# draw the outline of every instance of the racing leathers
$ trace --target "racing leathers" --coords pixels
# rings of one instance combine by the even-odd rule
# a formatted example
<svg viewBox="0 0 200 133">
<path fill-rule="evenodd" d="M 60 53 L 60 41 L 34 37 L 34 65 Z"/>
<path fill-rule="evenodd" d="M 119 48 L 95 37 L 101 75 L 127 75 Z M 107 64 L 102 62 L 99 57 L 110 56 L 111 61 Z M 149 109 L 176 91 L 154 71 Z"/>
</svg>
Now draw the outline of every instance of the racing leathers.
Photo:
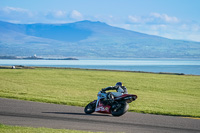
<svg viewBox="0 0 200 133">
<path fill-rule="evenodd" d="M 115 96 L 113 97 L 117 97 L 120 96 L 124 94 L 128 94 L 127 88 L 124 86 L 110 86 L 101 90 L 104 91 L 111 90 L 115 90 L 118 92 L 110 92 Z M 109 100 L 109 97 L 108 98 Z"/>
</svg>

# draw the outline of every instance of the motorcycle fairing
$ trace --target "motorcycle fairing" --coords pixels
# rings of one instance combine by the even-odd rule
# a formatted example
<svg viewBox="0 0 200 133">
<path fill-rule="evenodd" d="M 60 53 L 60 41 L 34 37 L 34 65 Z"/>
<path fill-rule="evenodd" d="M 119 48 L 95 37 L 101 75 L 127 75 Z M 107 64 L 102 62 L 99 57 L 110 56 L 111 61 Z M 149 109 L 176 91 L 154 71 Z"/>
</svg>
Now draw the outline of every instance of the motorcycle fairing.
<svg viewBox="0 0 200 133">
<path fill-rule="evenodd" d="M 128 94 L 124 94 L 118 97 L 115 97 L 115 100 L 119 100 L 122 99 L 126 100 L 127 103 L 130 103 L 138 98 L 137 97 L 136 95 Z"/>
<path fill-rule="evenodd" d="M 109 113 L 110 115 L 111 111 L 111 106 L 109 105 L 105 105 L 100 101 L 102 100 L 99 100 L 96 107 L 95 112 L 104 113 Z"/>
<path fill-rule="evenodd" d="M 137 96 L 136 95 L 128 94 L 124 94 L 118 97 L 115 97 L 115 99 L 119 99 L 127 97 L 136 97 L 137 99 Z"/>
</svg>

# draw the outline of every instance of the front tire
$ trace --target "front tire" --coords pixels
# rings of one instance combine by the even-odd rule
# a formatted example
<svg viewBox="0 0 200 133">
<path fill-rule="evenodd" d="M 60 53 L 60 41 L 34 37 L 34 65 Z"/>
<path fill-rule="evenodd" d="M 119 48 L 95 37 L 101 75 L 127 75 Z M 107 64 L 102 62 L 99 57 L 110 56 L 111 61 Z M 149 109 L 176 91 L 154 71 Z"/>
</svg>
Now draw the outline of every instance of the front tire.
<svg viewBox="0 0 200 133">
<path fill-rule="evenodd" d="M 90 103 L 85 107 L 84 111 L 86 114 L 90 114 L 94 112 L 95 110 L 96 103 Z"/>
<path fill-rule="evenodd" d="M 120 116 L 126 113 L 129 107 L 129 104 L 128 103 L 124 101 L 125 102 L 122 102 L 118 103 L 122 106 L 121 107 L 116 109 L 117 108 L 113 108 L 111 111 L 111 114 L 114 116 Z"/>
</svg>

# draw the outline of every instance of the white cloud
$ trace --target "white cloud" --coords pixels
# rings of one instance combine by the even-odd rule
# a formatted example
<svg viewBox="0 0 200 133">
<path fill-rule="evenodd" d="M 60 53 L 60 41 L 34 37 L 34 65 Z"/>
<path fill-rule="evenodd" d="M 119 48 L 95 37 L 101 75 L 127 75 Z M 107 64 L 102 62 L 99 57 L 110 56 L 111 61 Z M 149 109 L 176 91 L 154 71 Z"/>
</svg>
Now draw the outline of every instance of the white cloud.
<svg viewBox="0 0 200 133">
<path fill-rule="evenodd" d="M 70 19 L 71 18 L 75 20 L 79 20 L 77 21 L 83 20 L 83 15 L 79 12 L 77 10 L 73 10 L 70 15 Z"/>
<path fill-rule="evenodd" d="M 6 7 L 2 9 L 5 13 L 18 12 L 29 13 L 28 10 L 20 8 L 8 7 Z"/>
<path fill-rule="evenodd" d="M 185 20 L 181 20 L 178 18 L 174 16 L 170 16 L 166 14 L 155 13 L 151 13 L 151 14 L 144 16 L 128 15 L 126 19 L 121 23 L 119 24 L 111 24 L 114 26 L 120 27 L 126 29 L 135 31 L 152 35 L 155 35 L 165 37 L 171 39 L 187 40 L 194 41 L 200 41 L 200 24 L 196 22 Z"/>
<path fill-rule="evenodd" d="M 20 8 L 8 7 L 3 7 L 5 8 L 1 8 L 0 11 L 0 15 L 5 17 L 7 14 L 7 17 L 16 15 L 16 18 L 19 14 L 19 16 L 26 15 L 23 17 L 28 17 L 26 16 L 30 17 L 33 16 L 33 13 L 25 9 Z"/>
<path fill-rule="evenodd" d="M 58 18 L 62 17 L 66 17 L 66 12 L 65 11 L 57 10 L 59 11 L 55 11 L 54 14 L 55 17 L 60 17 Z"/>
<path fill-rule="evenodd" d="M 177 23 L 181 21 L 176 17 L 170 16 L 166 14 L 152 13 L 151 14 L 144 16 L 129 15 L 127 19 L 127 23 L 136 23 L 151 24 L 149 25 L 154 24 L 160 24 L 158 25 L 162 24 L 173 23 Z"/>
<path fill-rule="evenodd" d="M 72 12 L 67 12 L 63 10 L 58 10 L 42 12 L 32 12 L 32 11 L 21 8 L 9 7 L 3 7 L 5 8 L 0 8 L 0 20 L 4 21 L 20 23 L 62 23 L 73 22 L 83 20 L 83 15 L 79 12 L 76 10 L 70 11 Z"/>
<path fill-rule="evenodd" d="M 19 22 L 19 23 L 23 21 L 27 22 L 28 21 L 33 17 L 34 17 L 34 13 L 29 11 L 29 10 L 24 9 L 20 8 L 8 7 L 3 7 L 5 8 L 0 8 L 0 20 L 2 20 L 12 22 Z"/>
<path fill-rule="evenodd" d="M 49 21 L 57 21 L 60 20 L 58 21 L 62 20 L 66 20 L 67 18 L 67 12 L 60 10 L 56 10 L 58 11 L 51 11 L 44 13 L 40 13 L 40 18 L 47 19 Z"/>
<path fill-rule="evenodd" d="M 175 23 L 179 22 L 179 19 L 178 18 L 173 16 L 169 16 L 166 14 L 153 13 L 152 12 L 150 16 L 154 17 L 152 18 L 157 18 L 165 22 L 171 23 Z"/>
<path fill-rule="evenodd" d="M 137 23 L 141 23 L 142 21 L 141 17 L 130 15 L 129 14 L 128 18 L 130 22 Z"/>
</svg>

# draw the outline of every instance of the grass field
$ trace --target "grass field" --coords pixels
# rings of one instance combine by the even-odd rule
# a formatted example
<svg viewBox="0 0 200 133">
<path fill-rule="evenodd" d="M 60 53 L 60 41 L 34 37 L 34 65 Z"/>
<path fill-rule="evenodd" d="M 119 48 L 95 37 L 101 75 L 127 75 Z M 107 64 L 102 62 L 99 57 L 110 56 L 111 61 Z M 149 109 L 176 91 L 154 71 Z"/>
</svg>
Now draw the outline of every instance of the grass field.
<svg viewBox="0 0 200 133">
<path fill-rule="evenodd" d="M 0 132 L 3 133 L 95 133 L 93 132 L 85 131 L 73 130 L 63 129 L 59 129 L 43 128 L 35 128 L 29 127 L 13 126 L 9 126 L 1 124 L 0 125 Z M 102 133 L 100 132 L 94 132 L 97 133 Z"/>
<path fill-rule="evenodd" d="M 64 104 L 78 106 L 84 106 L 96 98 L 96 96 L 99 90 L 108 86 L 115 85 L 116 82 L 121 81 L 127 87 L 130 94 L 134 94 L 138 95 L 138 99 L 130 104 L 129 112 L 130 111 L 145 113 L 159 114 L 170 115 L 185 116 L 196 117 L 200 117 L 200 76 L 178 75 L 157 74 L 147 73 L 143 73 L 108 71 L 85 70 L 77 69 L 65 69 L 43 68 L 37 68 L 33 69 L 0 69 L 0 97 L 26 100 L 43 102 L 60 104 Z"/>
</svg>

